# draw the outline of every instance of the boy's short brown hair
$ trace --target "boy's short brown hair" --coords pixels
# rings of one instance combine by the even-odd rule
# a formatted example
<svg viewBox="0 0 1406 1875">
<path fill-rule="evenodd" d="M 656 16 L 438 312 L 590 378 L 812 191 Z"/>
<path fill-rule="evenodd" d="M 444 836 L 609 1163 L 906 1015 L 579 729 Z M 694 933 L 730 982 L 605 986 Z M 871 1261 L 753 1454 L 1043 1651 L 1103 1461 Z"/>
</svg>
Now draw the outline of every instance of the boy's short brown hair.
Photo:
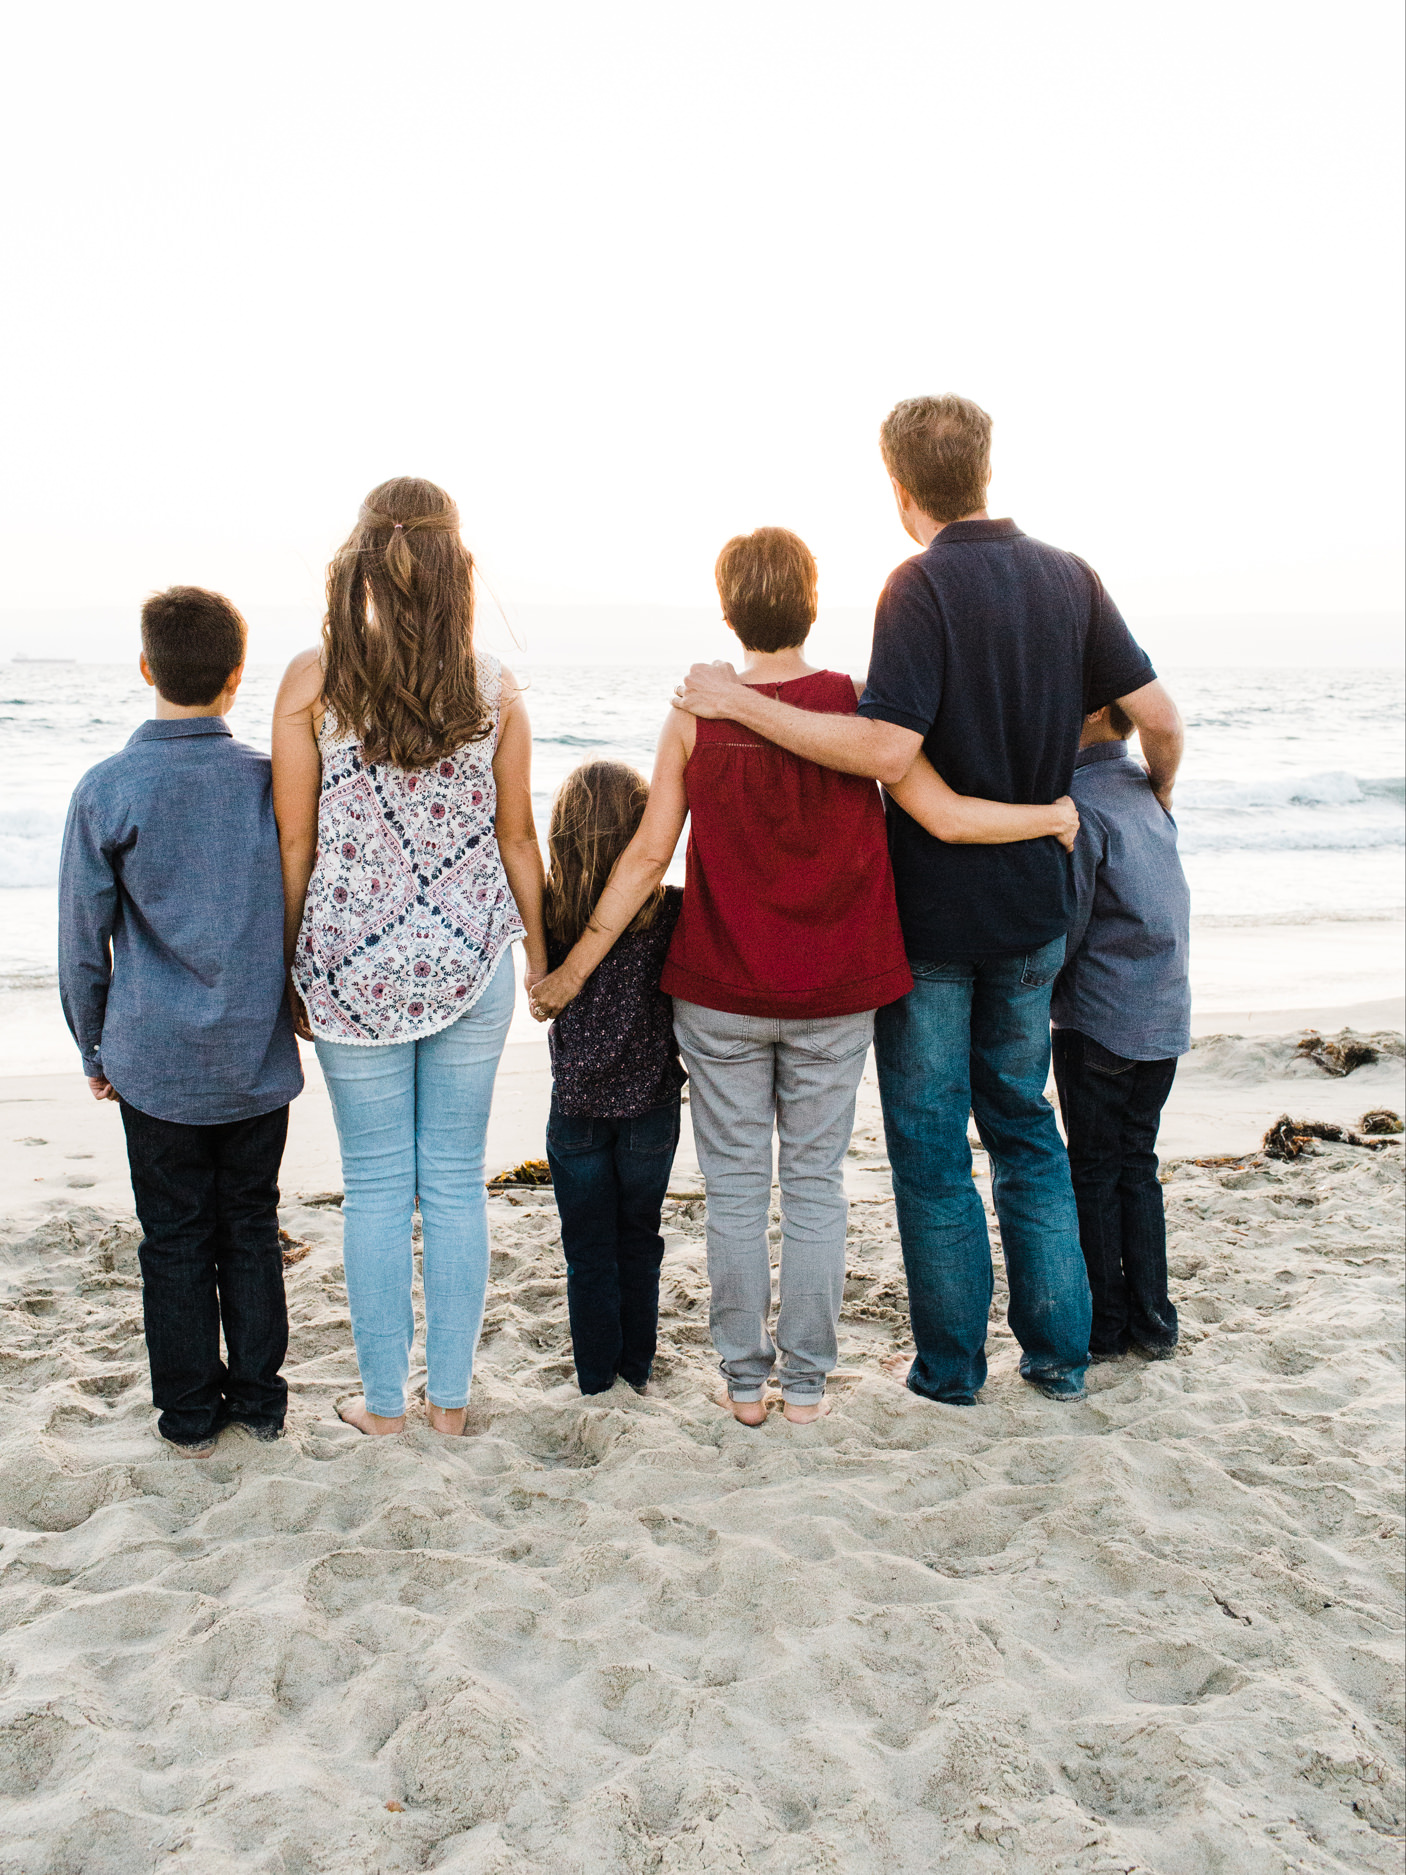
<svg viewBox="0 0 1406 1875">
<path fill-rule="evenodd" d="M 817 562 L 801 538 L 781 527 L 763 527 L 746 536 L 735 536 L 724 545 L 715 564 L 715 578 L 724 616 L 746 648 L 758 652 L 771 652 L 803 644 L 816 618 L 818 582 Z"/>
<path fill-rule="evenodd" d="M 1136 725 L 1117 701 L 1112 701 L 1106 706 L 1109 725 L 1120 739 L 1128 740 L 1133 734 Z"/>
<path fill-rule="evenodd" d="M 985 508 L 989 480 L 992 421 L 987 413 L 971 400 L 952 394 L 905 399 L 894 407 L 880 429 L 880 449 L 888 471 L 927 516 L 944 525 Z"/>
<path fill-rule="evenodd" d="M 235 605 L 219 593 L 191 586 L 176 586 L 147 598 L 141 613 L 142 648 L 157 691 L 169 703 L 196 708 L 212 704 L 225 689 L 232 674 L 244 663 L 247 646 L 247 625 Z"/>
</svg>

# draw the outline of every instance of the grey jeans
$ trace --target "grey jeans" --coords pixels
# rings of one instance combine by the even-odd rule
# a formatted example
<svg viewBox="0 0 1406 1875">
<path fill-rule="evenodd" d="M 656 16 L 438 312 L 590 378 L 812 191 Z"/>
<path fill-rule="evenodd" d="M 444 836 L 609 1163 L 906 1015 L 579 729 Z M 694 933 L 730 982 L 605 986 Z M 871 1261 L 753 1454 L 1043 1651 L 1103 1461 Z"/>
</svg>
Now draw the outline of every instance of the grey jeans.
<svg viewBox="0 0 1406 1875">
<path fill-rule="evenodd" d="M 843 1298 L 847 1217 L 842 1165 L 852 1132 L 857 1089 L 873 1033 L 873 1012 L 823 1019 L 784 1019 L 728 1014 L 675 998 L 675 1031 L 690 1078 L 690 1104 L 695 1144 L 705 1182 L 712 1335 L 732 1400 L 759 1401 L 778 1357 L 783 1395 L 797 1404 L 818 1402 L 837 1357 L 837 1324 Z M 775 1344 L 768 1329 L 772 1301 L 768 1227 L 772 1174 L 773 1125 L 779 1135 L 782 1247 Z"/>
</svg>

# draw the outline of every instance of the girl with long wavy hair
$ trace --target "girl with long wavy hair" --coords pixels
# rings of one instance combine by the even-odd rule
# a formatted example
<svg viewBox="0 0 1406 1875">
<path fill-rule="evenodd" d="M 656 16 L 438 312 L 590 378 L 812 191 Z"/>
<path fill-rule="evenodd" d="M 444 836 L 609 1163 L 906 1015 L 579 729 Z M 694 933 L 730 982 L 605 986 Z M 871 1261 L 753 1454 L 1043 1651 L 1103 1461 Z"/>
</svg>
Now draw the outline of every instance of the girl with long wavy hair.
<svg viewBox="0 0 1406 1875">
<path fill-rule="evenodd" d="M 512 672 L 473 645 L 473 566 L 453 500 L 432 482 L 401 476 L 373 488 L 329 570 L 322 644 L 291 662 L 274 708 L 273 783 L 285 889 L 285 945 L 297 1032 L 314 1043 L 330 1095 L 342 1153 L 345 1277 L 364 1397 L 339 1409 L 342 1419 L 369 1435 L 401 1431 L 414 1334 L 412 1224 L 417 1197 L 422 1218 L 428 1415 L 431 1428 L 452 1436 L 463 1431 L 489 1266 L 483 1158 L 493 1083 L 515 1003 L 509 947 L 523 941 L 528 989 L 546 970 L 542 864 L 530 802 L 531 730 Z"/>
</svg>

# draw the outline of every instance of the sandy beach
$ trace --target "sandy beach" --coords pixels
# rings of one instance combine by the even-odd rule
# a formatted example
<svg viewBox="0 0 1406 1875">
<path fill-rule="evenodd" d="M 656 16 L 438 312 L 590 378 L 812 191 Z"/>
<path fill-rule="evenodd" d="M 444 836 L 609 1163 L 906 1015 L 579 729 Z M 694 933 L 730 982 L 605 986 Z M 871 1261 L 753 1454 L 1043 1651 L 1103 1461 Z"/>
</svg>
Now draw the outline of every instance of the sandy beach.
<svg viewBox="0 0 1406 1875">
<path fill-rule="evenodd" d="M 0 1871 L 5 1875 L 246 1875 L 441 1870 L 450 1875 L 829 1870 L 1196 1875 L 1400 1869 L 1400 1554 L 1401 1150 L 1327 1145 L 1295 1162 L 1196 1165 L 1196 1157 L 1249 1154 L 1278 1113 L 1344 1122 L 1404 1096 L 1398 1002 L 1351 1011 L 1385 1049 L 1377 1063 L 1336 1079 L 1296 1052 L 1303 1026 L 1339 1030 L 1342 1010 L 1252 1013 L 1236 1038 L 1202 1038 L 1184 1066 L 1165 1133 L 1173 1289 L 1184 1336 L 1175 1361 L 1094 1367 L 1086 1404 L 1054 1405 L 1019 1381 L 998 1263 L 990 1383 L 977 1410 L 936 1408 L 900 1385 L 908 1338 L 904 1286 L 872 1078 L 851 1149 L 851 1264 L 832 1416 L 814 1427 L 739 1428 L 713 1405 L 701 1188 L 686 1141 L 668 1208 L 660 1368 L 647 1398 L 622 1387 L 589 1406 L 571 1384 L 561 1250 L 549 1193 L 492 1197 L 492 1285 L 466 1440 L 440 1440 L 415 1410 L 404 1436 L 374 1444 L 339 1424 L 334 1404 L 357 1389 L 341 1268 L 336 1145 L 317 1079 L 297 1107 L 285 1178 L 292 1338 L 288 1437 L 270 1448 L 232 1430 L 204 1463 L 175 1457 L 153 1432 L 120 1122 L 69 1074 L 5 1080 L 3 1433 L 0 1437 Z M 495 1168 L 539 1146 L 546 1091 L 540 1036 L 526 1036 L 505 1057 L 489 1150 Z"/>
</svg>

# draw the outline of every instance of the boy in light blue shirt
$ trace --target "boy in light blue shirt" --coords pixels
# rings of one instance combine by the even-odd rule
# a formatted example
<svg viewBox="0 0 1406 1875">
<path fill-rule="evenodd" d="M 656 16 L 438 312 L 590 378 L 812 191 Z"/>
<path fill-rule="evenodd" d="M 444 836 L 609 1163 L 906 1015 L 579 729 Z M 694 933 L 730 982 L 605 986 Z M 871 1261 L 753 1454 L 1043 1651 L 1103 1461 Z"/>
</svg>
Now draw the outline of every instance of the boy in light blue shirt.
<svg viewBox="0 0 1406 1875">
<path fill-rule="evenodd" d="M 1176 825 L 1154 792 L 1144 768 L 1127 753 L 1133 725 L 1115 702 L 1087 717 L 1070 792 L 1081 815 L 1073 859 L 1078 908 L 1051 1003 L 1054 1073 L 1067 1136 L 1083 1252 L 1094 1302 L 1089 1358 L 1108 1361 L 1132 1350 L 1153 1359 L 1169 1358 L 1177 1345 L 1177 1317 L 1168 1295 L 1164 1210 L 1155 1146 L 1161 1113 L 1173 1083 L 1178 1058 L 1190 1049 L 1189 892 L 1177 850 Z"/>
<path fill-rule="evenodd" d="M 156 691 L 156 717 L 138 727 L 123 750 L 87 772 L 71 799 L 61 858 L 59 972 L 62 1003 L 94 1097 L 120 1103 L 139 1221 L 145 1328 L 160 1435 L 188 1455 L 204 1456 L 227 1421 L 242 1422 L 259 1439 L 277 1438 L 285 1416 L 287 1323 L 277 1219 L 278 1178 L 291 1100 L 302 1088 L 302 1070 L 285 995 L 282 880 L 269 757 L 234 740 L 224 718 L 240 686 L 247 639 L 245 622 L 227 598 L 180 586 L 147 601 L 142 613 L 142 674 Z M 222 1326 L 229 1366 L 219 1358 Z"/>
</svg>

